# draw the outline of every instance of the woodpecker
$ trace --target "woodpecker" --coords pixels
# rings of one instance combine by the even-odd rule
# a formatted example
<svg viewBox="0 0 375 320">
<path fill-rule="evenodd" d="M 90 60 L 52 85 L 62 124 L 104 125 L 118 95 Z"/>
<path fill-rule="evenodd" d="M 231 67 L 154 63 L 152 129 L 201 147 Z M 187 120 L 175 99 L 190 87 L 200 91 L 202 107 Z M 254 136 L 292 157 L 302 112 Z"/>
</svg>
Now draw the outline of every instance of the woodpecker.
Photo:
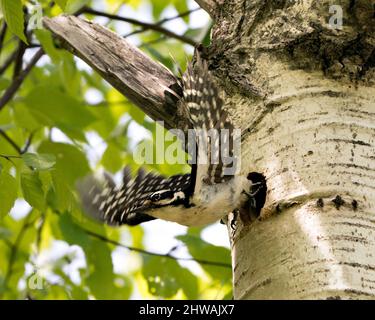
<svg viewBox="0 0 375 320">
<path fill-rule="evenodd" d="M 204 144 L 197 138 L 197 162 L 192 164 L 191 174 L 177 175 L 167 177 L 140 169 L 133 179 L 129 167 L 125 167 L 121 185 L 117 186 L 108 174 L 104 174 L 105 179 L 101 181 L 93 176 L 89 176 L 79 183 L 78 188 L 84 211 L 90 215 L 110 225 L 134 225 L 154 219 L 161 219 L 187 226 L 198 226 L 210 224 L 219 220 L 234 210 L 242 206 L 252 195 L 248 193 L 253 189 L 253 183 L 248 177 L 236 174 L 226 174 L 225 170 L 236 163 L 225 163 L 221 158 L 215 162 L 211 159 L 212 155 L 208 156 L 208 162 L 201 161 L 213 147 L 221 149 L 220 143 L 222 142 L 218 136 L 213 137 L 202 134 L 206 139 Z M 219 91 L 205 61 L 198 54 L 195 64 L 190 63 L 181 81 L 183 92 L 181 99 L 183 107 L 192 129 L 196 132 L 206 132 L 210 129 L 226 129 L 228 133 L 226 144 L 229 154 L 233 156 L 233 134 L 234 128 L 227 114 L 223 108 L 223 101 L 219 95 Z"/>
</svg>

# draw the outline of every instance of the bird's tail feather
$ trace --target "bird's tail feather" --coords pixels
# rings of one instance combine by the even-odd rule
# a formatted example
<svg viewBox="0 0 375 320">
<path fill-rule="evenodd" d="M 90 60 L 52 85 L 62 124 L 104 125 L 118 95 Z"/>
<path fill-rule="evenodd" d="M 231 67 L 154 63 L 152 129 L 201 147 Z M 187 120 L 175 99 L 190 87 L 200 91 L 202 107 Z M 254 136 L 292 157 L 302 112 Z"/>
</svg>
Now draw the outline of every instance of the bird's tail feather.
<svg viewBox="0 0 375 320">
<path fill-rule="evenodd" d="M 77 188 L 82 208 L 84 213 L 98 221 L 105 222 L 110 225 L 117 226 L 115 225 L 125 224 L 130 226 L 134 226 L 147 221 L 154 220 L 155 218 L 140 212 L 134 212 L 125 216 L 121 221 L 108 219 L 108 212 L 112 211 L 111 205 L 111 201 L 108 200 L 116 197 L 121 190 L 117 189 L 113 180 L 106 172 L 103 176 L 89 175 L 85 177 L 77 182 Z M 125 175 L 123 179 L 127 179 Z"/>
</svg>

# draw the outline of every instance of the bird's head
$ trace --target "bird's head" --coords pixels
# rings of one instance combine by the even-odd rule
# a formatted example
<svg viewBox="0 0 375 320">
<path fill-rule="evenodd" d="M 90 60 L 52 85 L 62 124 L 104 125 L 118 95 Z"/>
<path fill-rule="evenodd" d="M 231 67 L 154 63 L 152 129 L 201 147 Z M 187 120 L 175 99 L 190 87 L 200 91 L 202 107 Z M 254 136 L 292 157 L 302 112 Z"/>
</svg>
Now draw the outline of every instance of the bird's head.
<svg viewBox="0 0 375 320">
<path fill-rule="evenodd" d="M 181 203 L 185 198 L 185 193 L 182 191 L 161 190 L 160 190 L 155 192 L 150 195 L 149 200 L 152 204 L 153 205 L 157 207 L 161 207 L 171 205 L 176 205 L 181 204 Z"/>
</svg>

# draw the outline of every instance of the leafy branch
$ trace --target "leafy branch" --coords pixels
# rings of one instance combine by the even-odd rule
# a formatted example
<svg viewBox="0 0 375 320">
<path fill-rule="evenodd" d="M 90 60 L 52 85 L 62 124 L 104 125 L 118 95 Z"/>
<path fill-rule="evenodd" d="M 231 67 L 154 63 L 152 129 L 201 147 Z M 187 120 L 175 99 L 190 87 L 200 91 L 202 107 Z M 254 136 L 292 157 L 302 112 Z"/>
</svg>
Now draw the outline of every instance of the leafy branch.
<svg viewBox="0 0 375 320">
<path fill-rule="evenodd" d="M 145 30 L 152 30 L 164 34 L 169 37 L 174 38 L 190 45 L 195 46 L 198 44 L 195 41 L 188 37 L 181 35 L 175 33 L 161 26 L 161 24 L 165 22 L 154 23 L 150 23 L 144 22 L 131 18 L 121 16 L 100 11 L 88 7 L 84 9 L 81 12 L 98 16 L 106 17 L 113 20 L 121 21 L 133 24 L 141 27 Z"/>
<path fill-rule="evenodd" d="M 35 220 L 29 221 L 30 217 L 30 215 L 28 215 L 25 219 L 25 220 L 13 244 L 10 245 L 10 253 L 9 258 L 8 265 L 2 284 L 3 288 L 7 288 L 8 283 L 12 275 L 14 263 L 16 262 L 16 259 L 18 251 L 19 246 L 26 232 L 30 227 L 34 225 Z M 0 299 L 2 298 L 2 294 L 0 291 Z"/>
<path fill-rule="evenodd" d="M 7 103 L 13 98 L 32 69 L 44 54 L 44 49 L 39 49 L 34 55 L 27 66 L 22 71 L 22 62 L 25 49 L 29 47 L 20 42 L 18 48 L 8 57 L 0 68 L 0 75 L 5 72 L 14 61 L 15 65 L 15 70 L 12 82 L 0 99 L 0 111 L 4 108 Z M 127 22 L 142 27 L 141 31 L 148 30 L 153 30 L 161 33 L 165 35 L 179 40 L 194 46 L 197 44 L 195 41 L 185 36 L 177 34 L 161 26 L 163 24 L 167 22 L 187 15 L 199 9 L 198 8 L 185 12 L 173 17 L 164 19 L 156 23 L 148 23 L 139 21 L 135 19 L 118 16 L 99 11 L 86 7 L 84 7 L 73 15 L 78 15 L 83 13 L 87 13 L 110 18 L 111 19 Z M 4 23 L 0 32 L 0 46 L 1 48 L 7 29 L 6 24 Z"/>
<path fill-rule="evenodd" d="M 18 154 L 21 154 L 21 149 L 1 128 L 0 131 L 0 135 L 13 147 Z"/>
<path fill-rule="evenodd" d="M 202 9 L 199 7 L 179 14 L 172 17 L 165 18 L 155 23 L 156 26 L 160 26 L 166 23 L 177 19 L 182 18 L 188 15 Z M 133 35 L 141 33 L 150 29 L 143 27 L 138 30 L 133 31 L 123 36 L 124 38 L 129 37 Z"/>
<path fill-rule="evenodd" d="M 22 149 L 1 129 L 0 130 L 0 136 L 2 136 L 16 151 L 19 155 L 8 155 L 0 154 L 0 156 L 15 165 L 15 164 L 12 159 L 20 159 L 23 154 L 27 152 L 31 144 L 34 133 L 34 132 L 31 133 L 28 138 L 26 142 L 24 147 Z"/>
<path fill-rule="evenodd" d="M 169 250 L 166 254 L 158 253 L 130 246 L 125 245 L 117 241 L 108 238 L 104 236 L 91 231 L 81 227 L 82 230 L 89 235 L 96 238 L 108 243 L 114 245 L 124 248 L 128 250 L 142 254 L 154 256 L 176 260 L 181 261 L 193 261 L 203 265 L 208 265 L 226 268 L 232 268 L 231 264 L 226 263 L 222 262 L 210 261 L 201 259 L 189 258 L 177 257 L 171 254 L 175 250 Z"/>
<path fill-rule="evenodd" d="M 23 60 L 24 55 L 27 47 L 23 41 L 19 40 L 18 48 L 16 52 L 17 52 L 17 54 L 14 60 L 15 64 L 14 65 L 13 79 L 16 79 L 19 75 L 22 70 Z"/>
<path fill-rule="evenodd" d="M 0 99 L 0 111 L 4 108 L 7 103 L 12 99 L 20 87 L 27 76 L 35 65 L 44 54 L 44 50 L 43 49 L 39 49 L 34 55 L 28 65 L 20 72 L 19 72 L 18 76 L 14 78 L 11 84 Z"/>
<path fill-rule="evenodd" d="M 0 53 L 1 51 L 1 50 L 3 46 L 4 41 L 7 29 L 7 25 L 4 21 L 0 31 Z"/>
<path fill-rule="evenodd" d="M 9 67 L 14 61 L 18 55 L 18 50 L 16 49 L 15 51 L 6 58 L 2 66 L 0 66 L 0 75 L 2 75 Z"/>
<path fill-rule="evenodd" d="M 0 129 L 0 134 L 15 150 L 19 155 L 21 155 L 27 152 L 31 144 L 33 136 L 34 136 L 34 132 L 31 133 L 28 138 L 23 148 L 20 148 L 16 142 L 8 136 L 4 130 Z M 0 155 L 1 156 L 5 158 L 19 158 L 19 156 L 10 156 Z"/>
</svg>

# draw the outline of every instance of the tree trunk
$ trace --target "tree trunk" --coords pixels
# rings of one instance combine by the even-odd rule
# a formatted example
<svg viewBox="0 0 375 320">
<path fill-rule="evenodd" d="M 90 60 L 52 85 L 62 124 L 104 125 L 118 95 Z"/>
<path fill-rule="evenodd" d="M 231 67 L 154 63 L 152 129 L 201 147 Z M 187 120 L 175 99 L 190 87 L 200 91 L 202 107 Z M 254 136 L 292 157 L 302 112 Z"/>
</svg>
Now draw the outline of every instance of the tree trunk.
<svg viewBox="0 0 375 320">
<path fill-rule="evenodd" d="M 242 173 L 257 172 L 265 174 L 268 190 L 265 205 L 259 218 L 248 224 L 238 218 L 228 223 L 231 237 L 235 299 L 318 299 L 375 298 L 375 85 L 374 75 L 375 55 L 375 34 L 373 1 L 337 1 L 342 8 L 344 17 L 342 30 L 334 29 L 327 24 L 331 17 L 329 1 L 264 1 L 228 0 L 223 2 L 213 15 L 215 19 L 212 44 L 207 53 L 211 68 L 225 88 L 227 104 L 233 118 L 243 131 L 242 158 Z"/>
<path fill-rule="evenodd" d="M 332 8 L 330 0 L 196 0 L 214 19 L 211 46 L 202 53 L 222 89 L 227 108 L 236 126 L 243 130 L 242 157 L 242 173 L 259 172 L 266 176 L 268 191 L 260 217 L 249 223 L 231 214 L 228 227 L 231 236 L 235 299 L 352 298 L 375 298 L 375 78 L 375 29 L 373 0 L 338 0 Z M 141 53 L 134 48 L 129 49 L 125 40 L 118 41 L 109 33 L 71 18 L 45 20 L 46 26 L 64 41 L 63 45 L 71 49 L 96 69 L 109 81 L 142 107 L 141 101 L 147 102 L 144 111 L 158 120 L 166 120 L 169 127 L 177 126 L 180 120 L 169 117 L 174 105 L 163 96 L 176 80 L 148 59 L 145 67 L 140 63 Z M 149 90 L 138 81 L 132 81 L 127 68 L 138 68 L 139 63 L 143 73 L 163 78 L 162 86 L 158 81 L 147 82 L 153 87 L 151 100 L 145 92 Z M 90 48 L 103 37 L 117 41 L 116 48 L 100 46 L 98 56 Z M 113 49 L 118 53 L 117 65 L 124 65 L 114 70 L 103 66 L 111 65 Z M 129 53 L 139 60 L 121 59 Z M 88 27 L 95 32 L 95 37 L 89 37 Z M 85 31 L 77 38 L 77 28 Z"/>
</svg>

